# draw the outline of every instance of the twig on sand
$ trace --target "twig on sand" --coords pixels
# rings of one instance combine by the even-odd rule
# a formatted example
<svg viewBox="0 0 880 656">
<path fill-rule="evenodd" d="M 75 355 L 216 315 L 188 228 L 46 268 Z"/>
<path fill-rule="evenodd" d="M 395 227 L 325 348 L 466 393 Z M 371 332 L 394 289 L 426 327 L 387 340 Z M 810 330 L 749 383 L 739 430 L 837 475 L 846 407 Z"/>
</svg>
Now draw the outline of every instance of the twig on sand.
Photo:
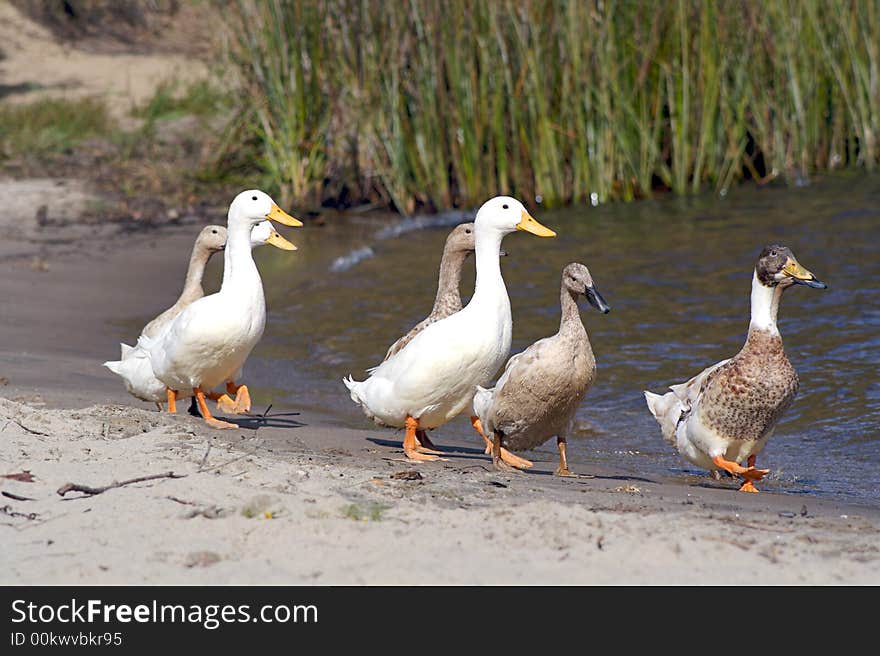
<svg viewBox="0 0 880 656">
<path fill-rule="evenodd" d="M 21 501 L 27 501 L 36 500 L 33 498 L 27 497 L 15 494 L 4 490 L 4 491 L 0 492 L 3 496 L 14 500 Z"/>
<path fill-rule="evenodd" d="M 6 474 L 0 475 L 0 478 L 17 481 L 24 482 L 34 482 L 34 477 L 30 471 L 31 470 L 23 470 L 22 472 L 11 474 Z"/>
<path fill-rule="evenodd" d="M 202 471 L 206 462 L 212 446 L 210 442 L 208 442 L 207 448 L 205 453 L 200 463 L 198 470 L 198 473 Z"/>
<path fill-rule="evenodd" d="M 196 502 L 190 501 L 173 496 L 166 496 L 165 498 L 169 500 L 173 501 L 182 505 L 188 505 L 195 506 L 199 505 Z"/>
<path fill-rule="evenodd" d="M 5 505 L 0 508 L 0 514 L 4 514 L 10 517 L 21 517 L 30 520 L 34 520 L 39 517 L 39 513 L 34 512 L 28 513 L 24 513 L 14 510 L 11 505 Z"/>
<path fill-rule="evenodd" d="M 98 487 L 94 487 L 73 483 L 67 483 L 59 488 L 56 493 L 63 497 L 69 492 L 80 492 L 89 495 L 97 495 L 112 489 L 136 483 L 141 482 L 159 479 L 173 479 L 186 477 L 185 475 L 177 474 L 172 472 L 143 476 L 119 482 L 114 482 L 106 486 Z"/>
<path fill-rule="evenodd" d="M 11 421 L 12 421 L 27 432 L 33 434 L 43 436 L 49 436 L 49 434 L 32 429 L 26 426 L 16 419 L 11 417 Z"/>
</svg>

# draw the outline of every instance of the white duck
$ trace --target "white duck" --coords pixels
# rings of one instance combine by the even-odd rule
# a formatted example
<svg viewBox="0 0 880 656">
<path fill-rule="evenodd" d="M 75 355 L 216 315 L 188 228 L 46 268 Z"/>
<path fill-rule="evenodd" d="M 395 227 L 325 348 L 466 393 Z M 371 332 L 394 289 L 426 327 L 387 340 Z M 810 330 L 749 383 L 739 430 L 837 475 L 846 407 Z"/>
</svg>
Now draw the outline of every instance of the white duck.
<svg viewBox="0 0 880 656">
<path fill-rule="evenodd" d="M 757 493 L 754 481 L 761 480 L 770 470 L 755 468 L 756 459 L 772 434 L 779 418 L 793 402 L 799 385 L 797 373 L 785 354 L 777 323 L 778 308 L 783 292 L 797 283 L 820 290 L 828 287 L 799 263 L 789 248 L 781 245 L 769 245 L 764 248 L 754 269 L 751 292 L 751 318 L 746 343 L 736 355 L 711 366 L 685 383 L 670 386 L 671 391 L 661 395 L 645 391 L 646 404 L 660 425 L 664 439 L 676 447 L 680 454 L 695 465 L 714 472 L 722 470 L 745 479 L 739 491 Z"/>
<path fill-rule="evenodd" d="M 221 226 L 207 226 L 201 231 L 193 249 L 183 291 L 176 303 L 148 323 L 141 332 L 141 336 L 152 338 L 158 334 L 191 303 L 205 295 L 201 283 L 206 264 L 213 253 L 224 249 L 227 236 L 226 228 Z M 104 361 L 103 365 L 122 378 L 127 391 L 138 399 L 154 402 L 162 411 L 162 402 L 167 399 L 166 387 L 153 373 L 148 354 L 140 344 L 134 347 L 121 343 L 121 361 Z M 267 220 L 254 227 L 251 233 L 251 248 L 271 244 L 286 250 L 290 249 L 291 244 L 273 229 L 271 222 Z M 207 397 L 218 401 L 218 407 L 228 411 L 234 411 L 234 402 L 226 395 L 206 393 Z M 177 399 L 192 396 L 192 391 L 181 390 Z"/>
<path fill-rule="evenodd" d="M 205 392 L 225 382 L 228 393 L 237 395 L 234 404 L 236 412 L 246 412 L 251 405 L 246 385 L 236 385 L 235 378 L 252 350 L 262 336 L 266 315 L 262 282 L 251 252 L 250 238 L 253 227 L 267 219 L 291 226 L 302 226 L 301 222 L 282 211 L 267 194 L 258 190 L 247 190 L 236 196 L 229 208 L 227 224 L 228 235 L 224 259 L 224 274 L 220 290 L 191 304 L 154 339 L 142 337 L 138 344 L 147 351 L 154 374 L 165 385 L 170 413 L 175 411 L 179 392 L 192 390 L 206 423 L 216 428 L 236 428 L 235 424 L 216 419 L 210 414 L 205 401 Z M 280 236 L 274 245 L 290 250 L 296 248 Z"/>
<path fill-rule="evenodd" d="M 524 230 L 541 237 L 552 237 L 556 234 L 533 219 L 520 202 L 510 197 L 500 196 L 485 202 L 477 213 L 474 224 L 476 263 L 476 289 L 469 303 L 461 311 L 428 326 L 401 350 L 374 369 L 368 379 L 362 382 L 354 381 L 350 376 L 344 379 L 353 400 L 361 406 L 366 415 L 381 425 L 406 429 L 403 447 L 408 458 L 421 461 L 438 459 L 427 450 L 418 446 L 415 432 L 440 426 L 471 406 L 476 386 L 488 383 L 508 356 L 511 342 L 512 324 L 510 303 L 500 268 L 499 255 L 503 236 L 517 230 Z"/>
</svg>

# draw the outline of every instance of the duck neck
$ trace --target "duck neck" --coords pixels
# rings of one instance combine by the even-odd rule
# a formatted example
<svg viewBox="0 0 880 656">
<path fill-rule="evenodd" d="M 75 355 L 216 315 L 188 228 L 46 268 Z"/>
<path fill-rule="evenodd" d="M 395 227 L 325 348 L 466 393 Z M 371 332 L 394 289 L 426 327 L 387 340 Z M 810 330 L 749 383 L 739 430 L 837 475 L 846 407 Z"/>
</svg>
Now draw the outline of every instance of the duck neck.
<svg viewBox="0 0 880 656">
<path fill-rule="evenodd" d="M 211 252 L 207 249 L 197 244 L 193 247 L 182 293 L 175 304 L 188 304 L 204 295 L 202 284 L 203 277 L 207 263 L 211 256 Z"/>
<path fill-rule="evenodd" d="M 252 256 L 252 249 L 250 241 L 251 226 L 246 223 L 229 225 L 226 245 L 224 255 L 224 269 L 221 292 L 236 291 L 242 289 L 258 289 L 262 294 L 262 285 L 260 277 Z"/>
<path fill-rule="evenodd" d="M 751 295 L 751 319 L 749 329 L 750 334 L 757 331 L 765 332 L 778 337 L 777 318 L 779 303 L 783 289 L 781 286 L 769 287 L 762 284 L 755 273 L 753 277 Z"/>
<path fill-rule="evenodd" d="M 462 306 L 460 291 L 460 284 L 463 265 L 468 253 L 460 251 L 444 252 L 441 261 L 438 282 L 438 288 L 432 313 L 445 312 L 450 313 L 460 310 Z"/>
<path fill-rule="evenodd" d="M 476 274 L 475 290 L 471 301 L 488 302 L 494 299 L 502 299 L 509 311 L 509 300 L 500 267 L 500 250 L 503 233 L 496 230 L 478 233 L 475 242 Z"/>
<path fill-rule="evenodd" d="M 561 314 L 559 333 L 575 332 L 585 332 L 577 303 L 577 294 L 569 289 L 563 283 L 560 294 Z"/>
</svg>

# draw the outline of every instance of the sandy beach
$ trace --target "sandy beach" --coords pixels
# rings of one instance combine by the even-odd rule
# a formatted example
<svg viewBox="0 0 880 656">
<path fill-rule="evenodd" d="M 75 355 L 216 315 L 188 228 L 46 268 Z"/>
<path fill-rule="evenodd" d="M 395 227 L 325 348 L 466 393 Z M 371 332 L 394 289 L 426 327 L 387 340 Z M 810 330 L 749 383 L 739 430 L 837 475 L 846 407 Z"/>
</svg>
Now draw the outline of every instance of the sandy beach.
<svg viewBox="0 0 880 656">
<path fill-rule="evenodd" d="M 473 435 L 444 433 L 445 462 L 417 464 L 404 461 L 399 434 L 369 426 L 356 431 L 298 407 L 272 407 L 269 415 L 234 419 L 241 430 L 217 431 L 183 411 L 172 417 L 133 399 L 100 363 L 116 355 L 120 316 L 134 321 L 167 305 L 177 295 L 196 224 L 127 233 L 118 226 L 44 226 L 6 218 L 0 252 L 0 544 L 7 558 L 0 582 L 10 584 L 880 584 L 880 510 L 767 491 L 758 495 L 736 493 L 735 484 L 702 478 L 635 478 L 579 460 L 572 463 L 580 478 L 560 479 L 551 475 L 556 462 L 546 457 L 527 473 L 496 473 Z M 58 490 L 67 484 L 96 488 L 151 475 L 161 477 L 111 488 L 97 494 Z M 255 397 L 255 409 L 261 413 L 267 401 Z"/>
</svg>

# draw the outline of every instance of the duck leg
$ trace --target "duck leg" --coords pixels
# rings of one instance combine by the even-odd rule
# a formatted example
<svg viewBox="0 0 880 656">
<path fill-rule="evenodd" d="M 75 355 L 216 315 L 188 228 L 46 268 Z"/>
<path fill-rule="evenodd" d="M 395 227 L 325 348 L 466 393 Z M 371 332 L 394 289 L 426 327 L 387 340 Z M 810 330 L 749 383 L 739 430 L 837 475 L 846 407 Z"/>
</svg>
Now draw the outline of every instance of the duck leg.
<svg viewBox="0 0 880 656">
<path fill-rule="evenodd" d="M 515 455 L 499 445 L 500 451 L 500 458 L 507 464 L 518 469 L 527 469 L 533 467 L 533 463 L 530 461 Z M 493 453 L 493 462 L 494 460 L 494 443 L 484 433 L 480 419 L 476 416 L 471 416 L 470 420 L 474 429 L 478 432 L 485 442 L 485 454 Z"/>
<path fill-rule="evenodd" d="M 168 408 L 168 412 L 173 414 L 176 413 L 176 409 L 177 391 L 173 390 L 169 388 L 166 388 L 167 400 Z"/>
<path fill-rule="evenodd" d="M 577 475 L 568 470 L 566 454 L 566 438 L 561 436 L 557 436 L 557 445 L 559 452 L 559 465 L 555 471 L 555 475 L 565 477 L 573 477 Z"/>
<path fill-rule="evenodd" d="M 235 414 L 235 400 L 226 393 L 210 392 L 205 392 L 205 397 L 210 400 L 216 401 L 216 409 L 227 414 Z"/>
<path fill-rule="evenodd" d="M 207 406 L 204 393 L 200 387 L 194 387 L 193 391 L 203 418 L 208 425 L 216 429 L 237 428 L 239 427 L 235 424 L 217 419 L 212 416 Z"/>
<path fill-rule="evenodd" d="M 158 412 L 163 412 L 164 409 L 162 403 L 158 401 L 155 402 Z"/>
<path fill-rule="evenodd" d="M 248 414 L 251 408 L 251 401 L 248 389 L 246 385 L 237 385 L 231 380 L 226 382 L 226 394 L 220 395 L 217 399 L 217 409 L 232 414 Z M 235 395 L 234 402 L 230 395 Z"/>
<path fill-rule="evenodd" d="M 493 441 L 491 442 L 492 448 L 492 455 L 493 465 L 496 470 L 503 471 L 518 471 L 518 469 L 505 461 L 502 454 L 504 450 L 501 446 L 502 435 L 500 431 L 494 431 Z"/>
<path fill-rule="evenodd" d="M 416 435 L 418 429 L 418 420 L 408 415 L 405 420 L 405 435 L 403 443 L 403 449 L 406 455 L 410 460 L 419 461 L 435 461 L 440 459 L 436 456 L 421 452 Z"/>
<path fill-rule="evenodd" d="M 758 493 L 758 489 L 754 485 L 752 480 L 746 479 L 743 483 L 739 490 L 739 491 L 743 492 L 747 492 Z M 748 457 L 747 462 L 748 467 L 754 468 L 756 460 L 756 456 L 757 455 L 753 454 Z"/>
<path fill-rule="evenodd" d="M 438 450 L 429 438 L 426 431 L 421 429 L 416 431 L 417 450 L 422 453 L 426 453 L 438 455 L 443 455 L 442 451 Z"/>
<path fill-rule="evenodd" d="M 769 473 L 769 469 L 756 469 L 752 463 L 755 461 L 749 458 L 750 463 L 748 467 L 744 467 L 734 462 L 728 461 L 719 455 L 712 459 L 713 463 L 719 468 L 746 479 L 739 490 L 743 492 L 759 492 L 752 482 L 760 480 Z"/>
</svg>

